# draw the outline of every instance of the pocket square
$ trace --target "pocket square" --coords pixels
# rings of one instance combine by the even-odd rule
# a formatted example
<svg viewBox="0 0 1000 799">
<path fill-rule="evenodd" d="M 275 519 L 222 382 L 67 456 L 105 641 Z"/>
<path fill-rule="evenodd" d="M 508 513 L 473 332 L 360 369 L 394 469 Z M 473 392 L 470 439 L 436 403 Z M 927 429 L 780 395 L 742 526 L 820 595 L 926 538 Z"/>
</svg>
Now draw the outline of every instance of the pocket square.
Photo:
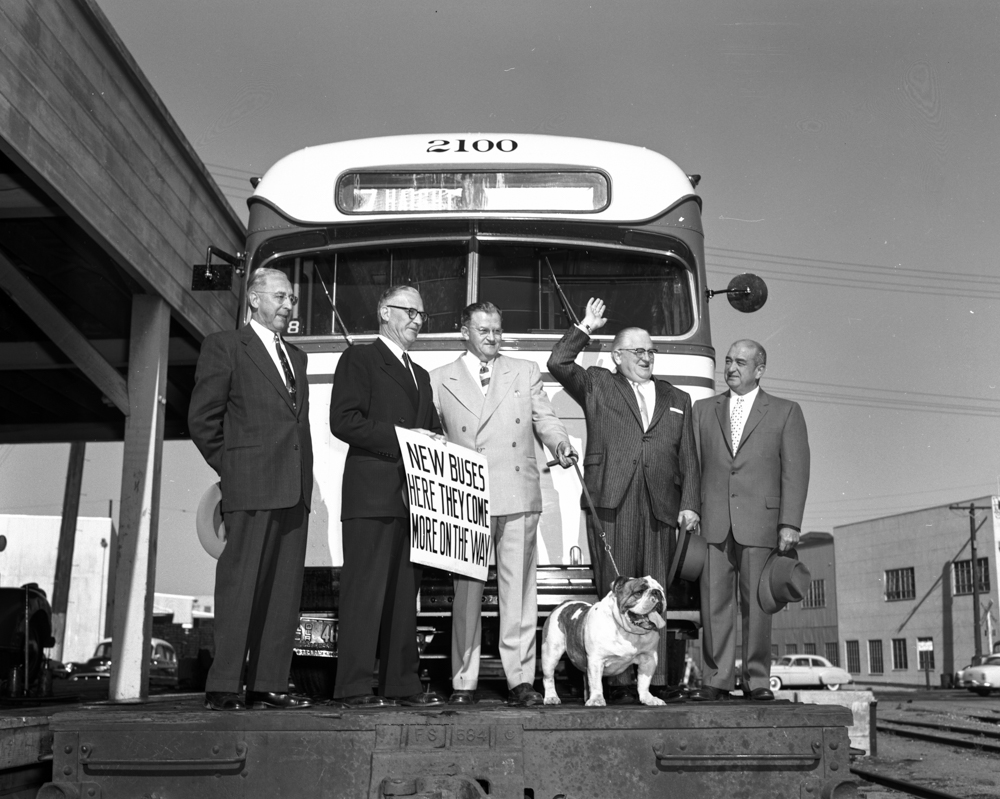
<svg viewBox="0 0 1000 799">
<path fill-rule="evenodd" d="M 677 413 L 683 415 L 683 410 L 674 407 L 670 407 L 669 410 L 672 412 Z"/>
</svg>

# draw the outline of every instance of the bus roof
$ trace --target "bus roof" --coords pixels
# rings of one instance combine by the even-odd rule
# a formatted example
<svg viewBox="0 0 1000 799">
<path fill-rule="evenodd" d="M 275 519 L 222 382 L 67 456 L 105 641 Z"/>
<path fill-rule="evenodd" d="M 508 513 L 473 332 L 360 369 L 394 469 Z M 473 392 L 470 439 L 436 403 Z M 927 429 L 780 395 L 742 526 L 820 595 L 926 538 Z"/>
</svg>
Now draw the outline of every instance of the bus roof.
<svg viewBox="0 0 1000 799">
<path fill-rule="evenodd" d="M 588 139 L 535 134 L 456 133 L 452 134 L 404 135 L 346 141 L 305 148 L 283 158 L 267 171 L 247 203 L 266 202 L 287 218 L 308 225 L 375 221 L 417 216 L 421 218 L 496 217 L 576 219 L 603 222 L 639 222 L 656 217 L 685 197 L 694 196 L 694 189 L 687 175 L 668 158 L 642 147 Z M 563 207 L 537 198 L 518 206 L 520 199 L 508 200 L 503 210 L 442 210 L 423 207 L 415 211 L 350 211 L 337 201 L 337 187 L 341 177 L 363 173 L 452 173 L 456 176 L 477 172 L 503 172 L 508 179 L 514 173 L 589 173 L 607 187 L 607 195 L 592 208 Z M 508 196 L 523 197 L 517 190 L 508 190 Z M 545 196 L 558 196 L 558 187 Z M 565 197 L 580 189 L 568 188 Z"/>
</svg>

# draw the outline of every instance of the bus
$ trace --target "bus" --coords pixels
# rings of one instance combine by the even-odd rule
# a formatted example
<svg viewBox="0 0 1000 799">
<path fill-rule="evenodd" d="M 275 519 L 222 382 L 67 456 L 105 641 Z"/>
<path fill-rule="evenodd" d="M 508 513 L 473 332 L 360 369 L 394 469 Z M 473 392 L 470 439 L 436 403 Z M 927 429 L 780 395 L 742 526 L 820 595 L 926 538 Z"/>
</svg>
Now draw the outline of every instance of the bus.
<svg viewBox="0 0 1000 799">
<path fill-rule="evenodd" d="M 302 149 L 280 160 L 253 184 L 243 278 L 264 266 L 285 272 L 298 298 L 285 335 L 307 353 L 315 477 L 301 621 L 296 643 L 296 683 L 324 693 L 322 669 L 304 669 L 304 659 L 336 656 L 336 579 L 343 561 L 340 534 L 341 479 L 348 446 L 329 433 L 329 403 L 337 361 L 347 346 L 373 341 L 378 332 L 377 299 L 388 286 L 403 283 L 418 287 L 429 315 L 410 356 L 428 371 L 456 359 L 465 348 L 459 332 L 462 307 L 486 299 L 503 310 L 504 352 L 538 363 L 546 390 L 577 451 L 585 452 L 585 423 L 582 410 L 546 370 L 551 349 L 594 296 L 606 301 L 608 322 L 581 356 L 582 365 L 614 368 L 610 352 L 613 336 L 626 325 L 647 328 L 658 351 L 654 373 L 698 399 L 714 394 L 715 352 L 711 341 L 698 175 L 689 175 L 664 156 L 639 146 L 551 135 L 472 133 L 393 136 L 332 143 Z M 542 473 L 543 510 L 538 530 L 540 620 L 563 599 L 594 595 L 579 481 L 575 471 L 556 468 Z M 427 568 L 418 603 L 422 658 L 448 667 L 451 580 Z M 680 584 L 669 589 L 668 634 L 678 642 L 676 670 L 683 670 L 684 640 L 697 637 L 700 620 L 696 585 Z M 502 675 L 498 659 L 490 659 L 497 599 L 488 582 L 484 605 L 483 678 Z M 536 441 L 536 456 L 542 464 L 552 458 Z"/>
</svg>

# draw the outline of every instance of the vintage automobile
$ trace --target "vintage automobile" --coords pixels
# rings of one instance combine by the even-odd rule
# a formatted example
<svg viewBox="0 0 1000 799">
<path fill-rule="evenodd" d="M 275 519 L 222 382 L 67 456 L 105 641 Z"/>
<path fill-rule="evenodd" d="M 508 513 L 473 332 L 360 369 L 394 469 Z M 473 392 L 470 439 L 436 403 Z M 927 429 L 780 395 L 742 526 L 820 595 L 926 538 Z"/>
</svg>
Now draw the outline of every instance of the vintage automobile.
<svg viewBox="0 0 1000 799">
<path fill-rule="evenodd" d="M 956 687 L 962 687 L 981 696 L 987 696 L 992 691 L 1000 691 L 1000 654 L 984 656 L 978 664 L 974 660 L 973 664 L 957 672 L 955 681 Z"/>
<path fill-rule="evenodd" d="M 178 687 L 178 665 L 174 647 L 164 639 L 153 638 L 151 642 L 151 656 L 149 678 L 149 686 L 170 687 Z M 109 679 L 112 660 L 112 639 L 101 640 L 95 650 L 94 656 L 84 663 L 80 664 L 68 674 L 69 681 L 88 681 Z"/>
<path fill-rule="evenodd" d="M 826 658 L 815 655 L 786 655 L 771 665 L 769 687 L 774 691 L 780 690 L 784 687 L 802 687 L 821 686 L 832 691 L 838 690 L 841 686 L 852 682 L 852 677 L 848 672 L 831 664 Z"/>
</svg>

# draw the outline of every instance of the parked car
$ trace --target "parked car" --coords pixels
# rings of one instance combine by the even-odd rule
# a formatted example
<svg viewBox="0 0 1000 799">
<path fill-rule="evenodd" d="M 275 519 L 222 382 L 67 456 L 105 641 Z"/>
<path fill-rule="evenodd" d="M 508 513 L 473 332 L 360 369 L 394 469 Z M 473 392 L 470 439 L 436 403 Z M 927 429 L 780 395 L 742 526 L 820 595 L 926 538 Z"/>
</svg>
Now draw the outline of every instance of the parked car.
<svg viewBox="0 0 1000 799">
<path fill-rule="evenodd" d="M 842 685 L 852 683 L 852 676 L 846 671 L 833 665 L 825 658 L 815 655 L 786 655 L 770 666 L 770 687 L 773 692 L 788 687 L 822 686 L 831 691 L 838 690 Z"/>
<path fill-rule="evenodd" d="M 955 681 L 956 687 L 962 687 L 982 696 L 987 696 L 992 691 L 1000 691 L 1000 654 L 993 654 L 981 658 L 978 664 L 973 657 L 973 663 L 956 673 Z"/>
<path fill-rule="evenodd" d="M 174 647 L 165 640 L 153 638 L 151 642 L 151 656 L 149 678 L 150 686 L 176 687 L 178 683 L 178 665 Z M 68 680 L 73 681 L 87 681 L 109 679 L 112 660 L 112 639 L 103 639 L 97 646 L 93 657 L 83 664 L 79 664 L 69 673 Z"/>
</svg>

